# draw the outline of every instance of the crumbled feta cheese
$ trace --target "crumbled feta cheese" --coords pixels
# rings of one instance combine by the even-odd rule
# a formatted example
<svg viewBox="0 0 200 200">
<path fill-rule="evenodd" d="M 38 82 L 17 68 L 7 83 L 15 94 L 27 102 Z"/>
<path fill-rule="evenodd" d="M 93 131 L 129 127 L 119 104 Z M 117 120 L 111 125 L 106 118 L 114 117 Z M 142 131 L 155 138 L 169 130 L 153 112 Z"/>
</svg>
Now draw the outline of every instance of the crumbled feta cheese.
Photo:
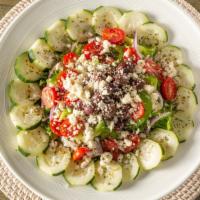
<svg viewBox="0 0 200 200">
<path fill-rule="evenodd" d="M 94 137 L 94 132 L 93 128 L 92 128 L 88 125 L 87 124 L 83 133 L 84 141 L 87 145 L 88 141 L 92 140 Z"/>
<path fill-rule="evenodd" d="M 102 47 L 103 45 L 103 49 L 100 53 L 101 55 L 109 52 L 111 50 L 109 48 L 111 47 L 111 43 L 109 41 L 105 40 L 104 39 L 103 43 Z"/>
<path fill-rule="evenodd" d="M 106 79 L 107 82 L 111 82 L 113 80 L 111 76 L 108 76 Z"/>
<path fill-rule="evenodd" d="M 68 116 L 69 122 L 73 125 L 75 125 L 77 121 L 76 119 L 77 119 L 75 115 L 73 113 L 69 115 Z"/>
<path fill-rule="evenodd" d="M 119 154 L 117 161 L 120 163 L 122 163 L 123 159 L 123 154 Z"/>
<path fill-rule="evenodd" d="M 89 90 L 85 90 L 84 94 L 85 94 L 86 99 L 88 99 L 92 96 L 91 95 Z"/>
<path fill-rule="evenodd" d="M 124 142 L 126 147 L 128 147 L 132 145 L 132 141 L 128 139 L 125 139 Z"/>
<path fill-rule="evenodd" d="M 107 152 L 104 152 L 100 157 L 100 165 L 103 166 L 104 166 L 110 163 L 111 162 L 113 157 L 111 153 Z"/>
<path fill-rule="evenodd" d="M 112 131 L 114 128 L 114 121 L 112 121 L 108 123 L 108 128 Z"/>
<path fill-rule="evenodd" d="M 98 89 L 101 91 L 103 91 L 104 87 L 105 87 L 106 83 L 103 79 L 102 81 L 100 81 L 98 85 Z"/>
<path fill-rule="evenodd" d="M 131 97 L 130 93 L 127 93 L 121 100 L 122 104 L 130 104 L 134 101 L 133 100 Z"/>
<path fill-rule="evenodd" d="M 155 91 L 155 87 L 151 85 L 144 85 L 144 90 L 149 94 L 150 94 Z"/>
<path fill-rule="evenodd" d="M 91 124 L 97 124 L 97 117 L 94 115 L 90 115 L 88 119 L 88 123 Z"/>
</svg>

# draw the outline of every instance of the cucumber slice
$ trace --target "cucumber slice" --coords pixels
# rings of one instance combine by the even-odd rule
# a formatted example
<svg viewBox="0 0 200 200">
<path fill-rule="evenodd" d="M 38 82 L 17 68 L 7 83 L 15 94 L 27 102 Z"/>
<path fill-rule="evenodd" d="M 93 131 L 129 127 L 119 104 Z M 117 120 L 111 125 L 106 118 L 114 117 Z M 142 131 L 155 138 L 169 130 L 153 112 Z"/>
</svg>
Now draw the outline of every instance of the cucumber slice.
<svg viewBox="0 0 200 200">
<path fill-rule="evenodd" d="M 197 108 L 197 104 L 196 97 L 193 91 L 183 87 L 179 87 L 177 92 L 177 96 L 175 101 L 176 105 L 176 109 L 179 110 L 183 111 L 188 115 L 192 117 L 194 114 Z"/>
<path fill-rule="evenodd" d="M 130 11 L 132 12 L 127 12 L 123 14 L 118 23 L 119 23 L 119 27 L 125 31 L 127 35 L 132 37 L 134 32 L 137 28 L 145 23 L 149 22 L 149 21 L 148 17 L 144 14 L 140 12 L 134 11 Z"/>
<path fill-rule="evenodd" d="M 41 79 L 43 75 L 43 73 L 35 64 L 30 62 L 29 57 L 27 52 L 25 52 L 18 56 L 15 63 L 15 71 L 16 75 L 21 81 L 29 83 L 35 82 Z"/>
<path fill-rule="evenodd" d="M 106 167 L 101 166 L 99 161 L 98 160 L 95 164 L 95 176 L 92 182 L 92 186 L 97 190 L 102 192 L 106 192 L 115 190 L 116 189 L 121 185 L 122 179 L 122 168 L 117 162 L 113 161 L 105 166 Z M 101 172 L 102 170 L 102 174 Z"/>
<path fill-rule="evenodd" d="M 160 26 L 154 23 L 147 23 L 143 25 L 142 25 L 137 29 L 138 41 L 139 44 L 148 47 L 154 47 L 161 46 L 167 42 L 168 40 L 168 36 L 166 31 Z"/>
<path fill-rule="evenodd" d="M 61 52 L 66 52 L 70 50 L 71 44 L 71 40 L 68 35 L 66 25 L 66 21 L 64 20 L 59 20 L 53 24 L 47 29 L 45 33 L 45 37 L 47 41 L 47 43 L 54 51 Z"/>
<path fill-rule="evenodd" d="M 180 111 L 179 111 L 175 113 L 172 118 L 172 126 L 173 130 L 176 134 L 178 138 L 179 142 L 183 142 L 187 140 L 191 135 L 194 127 L 194 123 L 193 120 L 189 119 L 191 118 L 189 117 L 184 113 L 186 112 Z"/>
<path fill-rule="evenodd" d="M 172 117 L 170 112 L 169 115 L 162 118 L 154 124 L 152 128 L 161 128 L 167 130 L 171 130 L 172 128 Z"/>
<path fill-rule="evenodd" d="M 41 107 L 37 105 L 27 104 L 20 104 L 22 105 L 17 105 L 13 107 L 10 113 L 10 116 L 11 120 L 16 127 L 22 130 L 30 130 L 36 128 L 40 123 L 42 119 L 42 111 Z"/>
<path fill-rule="evenodd" d="M 53 51 L 49 46 L 45 40 L 40 38 L 36 40 L 29 50 L 29 57 L 34 64 L 38 66 L 39 69 L 43 70 L 52 68 L 56 62 L 57 58 L 56 54 Z"/>
<path fill-rule="evenodd" d="M 19 148 L 25 152 L 30 155 L 37 155 L 41 153 L 47 148 L 49 141 L 49 137 L 46 133 L 46 132 L 43 128 L 39 127 L 33 130 L 27 131 L 20 131 L 17 135 L 17 140 Z"/>
<path fill-rule="evenodd" d="M 40 99 L 41 95 L 41 91 L 39 85 L 36 83 L 25 83 L 17 79 L 18 80 L 15 80 L 11 81 L 9 88 L 9 96 L 11 100 L 14 104 L 19 104 L 34 103 L 38 101 Z"/>
<path fill-rule="evenodd" d="M 162 147 L 164 151 L 164 154 L 162 160 L 166 160 L 174 156 L 178 148 L 179 144 L 178 138 L 174 132 L 163 129 L 155 129 L 155 130 L 151 132 L 149 137 L 156 142 L 158 142 Z"/>
<path fill-rule="evenodd" d="M 152 140 L 148 139 L 144 139 L 141 143 L 139 148 L 138 155 L 138 159 L 141 166 L 144 170 L 150 170 L 158 166 L 162 159 L 163 155 L 162 149 L 160 145 Z"/>
<path fill-rule="evenodd" d="M 115 8 L 111 7 L 102 7 L 104 6 L 100 7 L 94 11 L 93 16 L 92 23 L 97 34 L 101 35 L 102 32 L 104 28 L 108 27 L 110 28 L 114 27 L 118 27 L 118 22 L 121 17 L 121 14 L 119 10 Z"/>
<path fill-rule="evenodd" d="M 71 154 L 68 148 L 62 146 L 61 144 L 57 146 L 55 145 L 51 145 L 51 143 L 49 147 L 45 153 L 39 155 L 36 159 L 38 166 L 42 171 L 50 175 L 57 176 L 55 175 L 59 175 L 64 172 L 64 171 L 67 167 L 70 161 Z"/>
<path fill-rule="evenodd" d="M 175 46 L 169 45 L 163 48 L 156 54 L 155 59 L 158 63 L 159 63 L 164 67 L 170 64 L 171 63 L 173 63 L 175 67 L 176 66 L 179 65 L 183 63 L 183 55 L 181 49 Z"/>
<path fill-rule="evenodd" d="M 122 177 L 122 182 L 127 182 L 131 181 L 137 177 L 139 173 L 140 169 L 139 162 L 138 164 L 137 157 L 132 153 L 124 155 L 122 169 L 123 179 Z"/>
<path fill-rule="evenodd" d="M 75 186 L 79 186 L 88 184 L 93 178 L 95 174 L 95 166 L 93 160 L 87 167 L 83 168 L 80 168 L 80 164 L 76 164 L 75 162 L 71 161 L 66 170 L 64 174 L 64 177 L 68 183 L 69 182 L 71 185 Z"/>
<path fill-rule="evenodd" d="M 177 84 L 178 86 L 182 86 L 189 89 L 193 89 L 195 86 L 195 82 L 193 73 L 191 69 L 186 65 L 182 64 L 183 65 L 178 65 L 176 68 L 177 72 L 177 76 L 176 78 Z"/>
<path fill-rule="evenodd" d="M 92 14 L 89 12 L 85 10 L 81 10 L 83 11 L 80 11 L 74 15 L 70 16 L 68 19 L 67 26 L 67 30 L 69 35 L 73 40 L 77 40 L 79 42 L 84 42 L 86 41 L 94 35 L 92 25 Z"/>
</svg>

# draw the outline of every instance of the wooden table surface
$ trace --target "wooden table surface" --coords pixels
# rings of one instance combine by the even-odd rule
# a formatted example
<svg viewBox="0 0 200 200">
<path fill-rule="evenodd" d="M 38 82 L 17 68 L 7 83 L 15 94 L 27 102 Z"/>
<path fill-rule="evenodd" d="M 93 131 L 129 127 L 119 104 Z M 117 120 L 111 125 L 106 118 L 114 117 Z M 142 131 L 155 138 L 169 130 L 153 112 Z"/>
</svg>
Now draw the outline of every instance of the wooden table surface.
<svg viewBox="0 0 200 200">
<path fill-rule="evenodd" d="M 10 9 L 11 8 L 18 2 L 20 1 L 18 0 L 0 0 L 0 20 Z M 199 12 L 200 10 L 200 0 L 185 0 L 187 1 L 193 5 Z M 0 191 L 0 200 L 6 200 L 6 198 Z M 200 200 L 200 198 L 198 199 Z"/>
</svg>

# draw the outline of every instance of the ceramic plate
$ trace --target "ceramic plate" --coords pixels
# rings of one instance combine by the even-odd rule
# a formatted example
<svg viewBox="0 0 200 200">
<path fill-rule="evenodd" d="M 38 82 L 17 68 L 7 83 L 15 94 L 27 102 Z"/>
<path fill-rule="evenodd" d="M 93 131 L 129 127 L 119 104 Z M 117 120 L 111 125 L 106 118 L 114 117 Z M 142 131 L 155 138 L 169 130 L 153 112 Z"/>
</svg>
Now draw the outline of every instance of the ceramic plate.
<svg viewBox="0 0 200 200">
<path fill-rule="evenodd" d="M 184 12 L 174 1 L 166 0 L 155 0 L 151 1 L 147 0 L 88 0 L 40 0 L 35 2 L 28 8 L 12 23 L 4 34 L 0 41 L 0 111 L 1 116 L 0 131 L 0 141 L 1 155 L 9 167 L 16 175 L 24 183 L 32 190 L 41 196 L 48 199 L 61 200 L 65 199 L 74 200 L 125 200 L 129 199 L 152 200 L 158 199 L 178 187 L 196 169 L 200 162 L 200 158 L 199 154 L 200 150 L 200 128 L 198 123 L 200 116 L 196 118 L 196 126 L 193 135 L 189 141 L 181 145 L 175 157 L 162 163 L 160 167 L 142 176 L 135 182 L 125 186 L 114 192 L 106 193 L 98 193 L 91 187 L 77 187 L 75 188 L 69 187 L 62 177 L 50 177 L 38 170 L 33 160 L 25 158 L 16 152 L 16 140 L 15 136 L 16 130 L 11 124 L 8 115 L 8 100 L 5 94 L 7 84 L 13 71 L 13 66 L 16 56 L 21 52 L 29 48 L 36 38 L 38 38 L 48 26 L 60 18 L 64 18 L 78 10 L 83 8 L 92 9 L 102 5 L 109 5 L 130 10 L 137 10 L 145 12 L 151 17 L 153 21 L 157 21 L 163 25 L 169 32 L 169 42 L 177 46 L 181 47 L 184 51 L 186 63 L 191 66 L 195 74 L 197 86 L 196 90 L 199 97 L 200 89 L 199 79 L 200 73 L 200 28 L 192 19 L 189 15 Z"/>
</svg>

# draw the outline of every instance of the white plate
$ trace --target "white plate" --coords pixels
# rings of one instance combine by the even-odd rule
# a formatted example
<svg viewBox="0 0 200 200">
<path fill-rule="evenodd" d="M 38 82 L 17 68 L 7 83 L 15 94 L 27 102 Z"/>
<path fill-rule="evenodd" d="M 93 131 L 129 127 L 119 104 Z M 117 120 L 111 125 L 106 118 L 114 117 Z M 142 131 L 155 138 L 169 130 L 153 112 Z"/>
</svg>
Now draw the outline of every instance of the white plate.
<svg viewBox="0 0 200 200">
<path fill-rule="evenodd" d="M 91 187 L 69 188 L 62 177 L 49 177 L 38 170 L 33 160 L 24 158 L 16 152 L 15 131 L 8 118 L 7 99 L 5 96 L 5 87 L 10 79 L 10 75 L 13 70 L 13 66 L 16 56 L 21 52 L 27 49 L 42 33 L 51 23 L 60 18 L 64 18 L 79 9 L 84 8 L 92 9 L 102 5 L 110 5 L 130 10 L 133 9 L 145 12 L 150 15 L 153 20 L 161 23 L 167 28 L 169 35 L 169 41 L 175 45 L 180 46 L 184 51 L 186 59 L 186 63 L 192 66 L 196 79 L 198 97 L 199 95 L 200 57 L 200 30 L 196 23 L 192 20 L 190 16 L 186 13 L 172 1 L 166 0 L 156 0 L 152 1 L 146 0 L 90 0 L 39 0 L 34 3 L 19 16 L 11 25 L 1 39 L 0 44 L 0 80 L 1 84 L 0 91 L 0 112 L 1 116 L 0 133 L 0 140 L 1 154 L 3 158 L 7 163 L 11 170 L 31 189 L 45 198 L 57 200 L 69 199 L 72 200 L 126 200 L 131 199 L 150 200 L 154 200 L 159 198 L 176 188 L 196 169 L 200 162 L 200 156 L 198 155 L 200 151 L 200 130 L 199 123 L 194 132 L 193 137 L 187 142 L 181 145 L 176 156 L 173 159 L 163 162 L 160 167 L 141 177 L 134 183 L 122 187 L 115 192 L 107 193 L 98 193 Z"/>
</svg>

